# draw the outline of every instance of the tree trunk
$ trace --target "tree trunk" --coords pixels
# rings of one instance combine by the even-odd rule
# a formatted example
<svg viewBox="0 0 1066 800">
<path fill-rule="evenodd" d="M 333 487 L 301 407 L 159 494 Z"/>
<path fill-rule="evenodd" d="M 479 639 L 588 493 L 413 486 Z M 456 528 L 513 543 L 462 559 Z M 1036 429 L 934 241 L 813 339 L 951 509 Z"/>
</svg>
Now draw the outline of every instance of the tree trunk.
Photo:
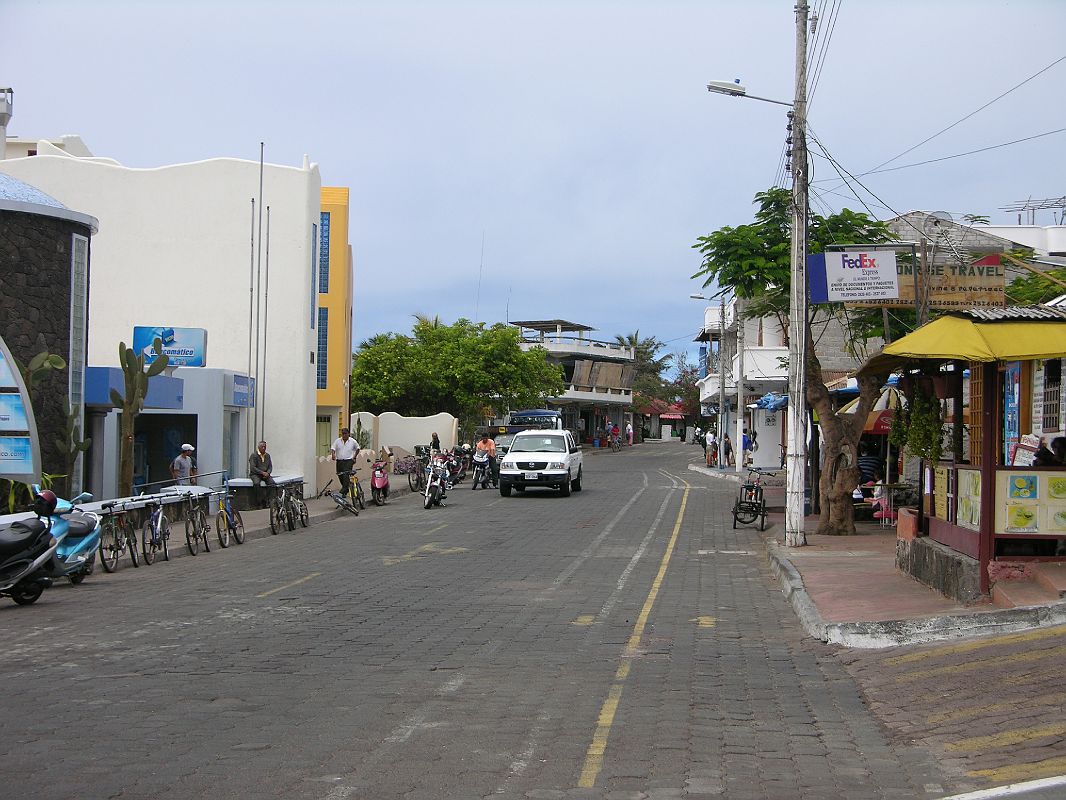
<svg viewBox="0 0 1066 800">
<path fill-rule="evenodd" d="M 132 496 L 133 482 L 134 430 L 134 415 L 124 410 L 121 415 L 120 426 L 120 469 L 119 492 L 121 496 L 127 497 Z"/>
<path fill-rule="evenodd" d="M 879 395 L 884 375 L 859 377 L 859 402 L 853 414 L 837 414 L 832 405 L 832 399 L 823 381 L 820 363 L 817 357 L 811 328 L 807 325 L 807 401 L 817 411 L 821 430 L 821 452 L 823 456 L 819 489 L 821 505 L 819 523 L 815 533 L 829 535 L 855 535 L 854 514 L 852 493 L 859 481 L 859 471 L 857 463 L 858 445 L 868 415 Z"/>
</svg>

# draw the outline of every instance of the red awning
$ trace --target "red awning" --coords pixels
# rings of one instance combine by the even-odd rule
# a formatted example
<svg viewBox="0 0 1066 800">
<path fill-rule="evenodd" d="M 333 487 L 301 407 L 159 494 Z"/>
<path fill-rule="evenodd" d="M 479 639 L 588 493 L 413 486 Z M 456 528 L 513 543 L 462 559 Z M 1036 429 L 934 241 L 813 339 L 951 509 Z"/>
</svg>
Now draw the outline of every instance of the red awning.
<svg viewBox="0 0 1066 800">
<path fill-rule="evenodd" d="M 669 413 L 664 414 L 659 414 L 660 419 L 675 420 L 680 420 L 684 418 L 681 414 Z"/>
</svg>

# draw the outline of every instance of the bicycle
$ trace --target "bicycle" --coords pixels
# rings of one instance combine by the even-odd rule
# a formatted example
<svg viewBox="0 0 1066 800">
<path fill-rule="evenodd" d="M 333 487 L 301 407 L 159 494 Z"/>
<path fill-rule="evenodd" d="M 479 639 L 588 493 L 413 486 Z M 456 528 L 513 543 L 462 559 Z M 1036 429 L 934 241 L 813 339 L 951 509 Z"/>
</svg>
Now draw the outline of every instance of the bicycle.
<svg viewBox="0 0 1066 800">
<path fill-rule="evenodd" d="M 210 552 L 209 534 L 211 530 L 207 517 L 201 503 L 194 499 L 195 495 L 191 491 L 183 494 L 186 503 L 185 526 L 185 534 L 187 545 L 190 555 L 194 556 L 198 554 L 200 541 L 202 540 L 205 552 Z"/>
<path fill-rule="evenodd" d="M 124 507 L 118 511 L 114 511 L 117 501 L 111 501 L 100 506 L 106 515 L 101 525 L 101 538 L 99 547 L 101 562 L 106 572 L 110 573 L 116 570 L 120 556 L 128 550 L 133 567 L 139 567 L 136 536 Z"/>
<path fill-rule="evenodd" d="M 230 536 L 234 538 L 238 544 L 243 544 L 245 540 L 245 531 L 240 513 L 232 507 L 231 499 L 233 495 L 229 490 L 228 481 L 218 495 L 218 510 L 215 523 L 218 540 L 223 548 L 228 547 Z"/>
<path fill-rule="evenodd" d="M 146 501 L 145 507 L 148 511 L 148 516 L 142 527 L 142 553 L 146 566 L 154 563 L 157 552 L 162 551 L 164 561 L 169 561 L 169 543 L 170 531 L 169 522 L 163 512 L 163 507 L 161 502 L 157 500 Z"/>
<path fill-rule="evenodd" d="M 275 488 L 274 495 L 270 502 L 269 509 L 269 521 L 272 534 L 277 535 L 284 529 L 291 531 L 295 529 L 295 521 L 288 487 L 283 485 Z"/>
<path fill-rule="evenodd" d="M 617 437 L 612 437 L 611 444 L 612 451 L 616 453 L 620 451 L 622 446 L 621 443 L 621 436 L 615 436 Z"/>
<path fill-rule="evenodd" d="M 402 474 L 406 472 L 409 486 L 412 492 L 421 492 L 425 486 L 425 465 L 421 459 L 413 455 L 410 455 L 398 461 L 394 469 L 394 474 Z"/>
<path fill-rule="evenodd" d="M 316 497 L 320 498 L 327 495 L 336 503 L 339 508 L 348 511 L 354 515 L 358 516 L 359 510 L 350 497 L 350 496 L 339 491 L 329 491 L 334 479 L 331 478 Z"/>
<path fill-rule="evenodd" d="M 762 483 L 763 476 L 775 476 L 777 472 L 765 472 L 757 468 L 750 468 L 745 482 L 742 486 L 732 510 L 733 520 L 733 528 L 736 529 L 738 523 L 743 524 L 750 524 L 760 519 L 759 530 L 765 530 L 766 512 L 766 506 Z"/>
<path fill-rule="evenodd" d="M 303 528 L 307 528 L 309 524 L 309 511 L 307 505 L 302 496 L 302 492 L 293 491 L 290 496 L 293 511 L 295 518 Z"/>
</svg>

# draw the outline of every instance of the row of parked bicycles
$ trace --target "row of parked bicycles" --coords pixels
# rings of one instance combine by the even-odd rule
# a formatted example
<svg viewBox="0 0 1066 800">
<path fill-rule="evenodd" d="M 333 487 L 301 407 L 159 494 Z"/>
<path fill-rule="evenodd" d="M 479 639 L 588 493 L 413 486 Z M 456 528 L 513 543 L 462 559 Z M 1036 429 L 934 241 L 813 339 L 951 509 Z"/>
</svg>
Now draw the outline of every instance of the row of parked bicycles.
<svg viewBox="0 0 1066 800">
<path fill-rule="evenodd" d="M 102 567 L 108 572 L 115 572 L 122 557 L 128 556 L 133 567 L 138 567 L 141 558 L 146 565 L 151 565 L 160 557 L 164 560 L 170 559 L 171 521 L 167 518 L 162 500 L 149 500 L 143 503 L 144 517 L 139 531 L 135 528 L 130 506 L 137 501 L 113 501 L 102 504 L 99 550 Z M 207 497 L 218 503 L 213 527 L 201 496 L 186 492 L 180 505 L 183 510 L 185 542 L 190 555 L 196 556 L 201 551 L 210 552 L 214 538 L 223 549 L 235 542 L 242 545 L 245 540 L 244 523 L 239 511 L 232 506 L 232 491 L 225 487 Z M 280 533 L 283 519 L 290 530 L 294 529 L 296 517 L 306 528 L 308 517 L 305 504 L 291 490 L 285 489 L 285 498 L 275 497 L 271 502 L 271 528 L 274 533 Z M 303 517 L 296 509 L 296 501 L 303 509 Z"/>
<path fill-rule="evenodd" d="M 233 506 L 234 494 L 224 473 L 222 486 L 210 491 L 200 487 L 168 487 L 157 493 L 104 502 L 94 511 L 79 505 L 93 499 L 87 492 L 68 500 L 59 499 L 52 490 L 33 485 L 33 516 L 0 525 L 0 596 L 8 596 L 21 605 L 33 604 L 50 584 L 64 579 L 77 586 L 94 570 L 97 558 L 106 572 L 115 572 L 126 557 L 134 568 L 171 558 L 172 525 L 184 524 L 185 545 L 192 556 L 211 551 L 215 541 L 222 548 L 245 542 L 245 526 L 240 511 Z M 272 534 L 310 525 L 309 509 L 298 486 L 281 484 L 270 488 L 269 523 Z M 338 504 L 356 514 L 367 506 L 362 486 L 355 473 L 347 473 L 347 492 L 329 492 L 330 484 L 318 496 L 329 493 Z M 381 460 L 372 465 L 371 503 L 383 504 L 388 495 L 387 461 Z"/>
</svg>

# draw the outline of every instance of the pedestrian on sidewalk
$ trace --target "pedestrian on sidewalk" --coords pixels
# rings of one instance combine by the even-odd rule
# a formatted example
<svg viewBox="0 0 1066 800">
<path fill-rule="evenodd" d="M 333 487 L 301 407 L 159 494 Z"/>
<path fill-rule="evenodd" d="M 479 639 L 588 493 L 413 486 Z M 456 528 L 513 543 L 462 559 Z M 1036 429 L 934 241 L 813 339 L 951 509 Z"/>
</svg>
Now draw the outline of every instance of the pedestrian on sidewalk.
<svg viewBox="0 0 1066 800">
<path fill-rule="evenodd" d="M 626 422 L 626 434 L 629 446 L 633 446 L 634 429 L 631 421 Z"/>
<path fill-rule="evenodd" d="M 719 447 L 716 435 L 712 430 L 707 434 L 705 451 L 706 463 L 708 467 L 717 467 L 718 463 Z"/>
<path fill-rule="evenodd" d="M 723 464 L 723 466 L 735 466 L 735 458 L 732 443 L 728 433 L 723 434 L 721 449 Z"/>
</svg>

